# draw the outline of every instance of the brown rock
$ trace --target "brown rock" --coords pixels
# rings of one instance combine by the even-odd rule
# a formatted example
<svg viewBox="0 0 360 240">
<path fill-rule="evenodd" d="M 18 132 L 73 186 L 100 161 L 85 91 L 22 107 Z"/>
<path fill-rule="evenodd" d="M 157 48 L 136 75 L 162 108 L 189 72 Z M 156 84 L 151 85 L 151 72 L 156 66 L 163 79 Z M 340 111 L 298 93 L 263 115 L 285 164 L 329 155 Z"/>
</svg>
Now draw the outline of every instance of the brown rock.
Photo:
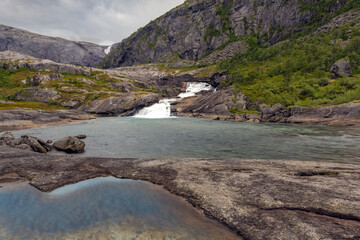
<svg viewBox="0 0 360 240">
<path fill-rule="evenodd" d="M 88 136 L 84 135 L 80 134 L 82 135 L 79 135 L 75 136 L 76 138 L 80 139 L 84 139 Z"/>
<path fill-rule="evenodd" d="M 77 138 L 72 136 L 68 136 L 68 137 L 63 138 L 55 142 L 53 145 L 57 150 L 63 151 L 67 153 L 80 153 L 84 152 L 85 144 L 85 143 Z"/>
</svg>

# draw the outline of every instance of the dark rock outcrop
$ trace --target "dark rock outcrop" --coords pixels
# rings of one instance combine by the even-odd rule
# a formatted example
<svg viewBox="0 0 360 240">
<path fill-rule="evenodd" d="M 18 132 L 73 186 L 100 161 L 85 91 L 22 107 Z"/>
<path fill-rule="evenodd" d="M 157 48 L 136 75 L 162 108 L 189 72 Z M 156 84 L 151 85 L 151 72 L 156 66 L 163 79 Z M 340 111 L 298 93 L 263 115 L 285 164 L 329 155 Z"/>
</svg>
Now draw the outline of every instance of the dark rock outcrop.
<svg viewBox="0 0 360 240">
<path fill-rule="evenodd" d="M 88 66 L 95 67 L 106 55 L 104 51 L 107 47 L 85 42 L 76 42 L 67 40 L 60 38 L 50 37 L 33 33 L 23 30 L 3 25 L 0 25 L 0 51 L 5 51 L 9 50 L 32 56 L 38 58 L 51 60 L 60 63 L 65 63 L 83 66 Z"/>
<path fill-rule="evenodd" d="M 286 122 L 286 120 L 290 117 L 291 111 L 287 108 L 281 105 L 281 104 L 277 104 L 272 106 L 264 105 L 260 105 L 259 110 L 260 108 L 261 116 L 261 121 L 266 122 Z"/>
<path fill-rule="evenodd" d="M 58 92 L 52 90 L 46 89 L 32 88 L 34 89 L 23 89 L 18 92 L 15 97 L 15 100 L 19 101 L 38 102 L 48 103 L 53 100 L 53 101 L 57 101 L 62 97 L 56 93 Z"/>
<path fill-rule="evenodd" d="M 58 150 L 63 151 L 67 153 L 80 153 L 84 152 L 85 147 L 85 143 L 76 137 L 71 136 L 67 136 L 69 137 L 66 137 L 54 142 L 53 147 L 57 149 Z"/>
<path fill-rule="evenodd" d="M 123 66 L 129 66 L 141 63 L 168 62 L 175 59 L 179 61 L 190 60 L 198 60 L 217 48 L 230 42 L 235 38 L 254 33 L 258 34 L 272 45 L 291 32 L 299 32 L 306 29 L 306 24 L 312 21 L 317 11 L 322 11 L 327 14 L 331 14 L 344 5 L 347 1 L 338 1 L 325 8 L 315 10 L 308 6 L 319 2 L 315 0 L 302 1 L 292 0 L 287 1 L 281 0 L 246 1 L 212 0 L 202 1 L 190 0 L 153 21 L 121 42 L 113 46 L 111 51 L 100 65 L 105 68 Z M 240 41 L 224 48 L 219 56 L 215 53 L 204 58 L 204 63 L 212 63 L 218 61 L 225 55 L 231 56 L 240 51 L 244 51 L 247 47 Z"/>
<path fill-rule="evenodd" d="M 346 59 L 342 59 L 334 63 L 330 71 L 330 72 L 335 74 L 336 77 L 343 77 L 341 76 L 351 77 L 352 75 L 351 67 L 350 65 L 350 61 Z"/>
</svg>

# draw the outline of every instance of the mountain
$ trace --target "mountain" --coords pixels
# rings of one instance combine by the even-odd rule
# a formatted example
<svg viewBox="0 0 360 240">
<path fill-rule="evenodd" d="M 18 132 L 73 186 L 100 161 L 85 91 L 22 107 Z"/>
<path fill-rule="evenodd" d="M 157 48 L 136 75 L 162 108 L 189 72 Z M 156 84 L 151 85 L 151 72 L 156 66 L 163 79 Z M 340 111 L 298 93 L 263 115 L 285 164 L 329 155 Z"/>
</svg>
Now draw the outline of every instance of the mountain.
<svg viewBox="0 0 360 240">
<path fill-rule="evenodd" d="M 61 38 L 51 37 L 33 33 L 23 30 L 3 25 L 0 25 L 0 51 L 7 51 L 5 50 L 13 51 L 43 59 L 48 59 L 60 63 L 65 63 L 83 66 L 93 67 L 100 63 L 105 56 L 106 55 L 104 51 L 107 47 L 85 42 L 78 42 L 66 40 Z"/>
<path fill-rule="evenodd" d="M 315 0 L 187 0 L 185 3 L 158 18 L 139 30 L 123 41 L 113 46 L 112 50 L 99 66 L 107 68 L 147 63 L 157 63 L 188 60 L 195 61 L 202 59 L 217 50 L 222 50 L 228 46 L 226 50 L 209 62 L 216 62 L 218 58 L 222 59 L 224 55 L 234 56 L 236 52 L 246 50 L 246 36 L 255 36 L 263 44 L 268 44 L 272 45 L 290 36 L 308 32 L 314 28 L 322 25 L 338 14 L 359 5 L 358 0 L 341 0 L 337 1 Z"/>
</svg>

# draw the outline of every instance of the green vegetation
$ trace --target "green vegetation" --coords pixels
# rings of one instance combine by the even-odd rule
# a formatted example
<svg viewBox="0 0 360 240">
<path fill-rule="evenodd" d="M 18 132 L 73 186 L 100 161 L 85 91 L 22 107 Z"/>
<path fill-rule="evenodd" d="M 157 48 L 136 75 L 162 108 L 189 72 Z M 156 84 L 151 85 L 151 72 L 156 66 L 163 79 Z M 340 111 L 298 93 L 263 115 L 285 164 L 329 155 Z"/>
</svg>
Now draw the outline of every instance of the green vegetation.
<svg viewBox="0 0 360 240">
<path fill-rule="evenodd" d="M 286 106 L 298 105 L 303 106 L 312 106 L 324 104 L 339 104 L 353 101 L 360 100 L 360 27 L 354 23 L 350 23 L 337 28 L 330 32 L 317 34 L 282 42 L 273 46 L 267 46 L 261 45 L 259 37 L 255 35 L 248 37 L 247 42 L 250 47 L 247 52 L 238 54 L 231 59 L 223 61 L 217 65 L 217 71 L 228 71 L 230 75 L 228 81 L 223 83 L 225 86 L 234 85 L 236 91 L 240 91 L 247 95 L 252 101 L 259 101 L 268 104 L 273 104 L 280 103 Z M 329 72 L 333 63 L 340 59 L 349 59 L 354 77 L 335 79 L 333 74 Z"/>
<path fill-rule="evenodd" d="M 34 86 L 32 77 L 34 77 L 38 72 L 29 69 L 19 69 L 15 70 L 5 69 L 0 69 L 0 100 L 4 101 L 0 103 L 0 110 L 24 108 L 50 110 L 63 109 L 65 108 L 61 107 L 61 102 L 74 101 L 81 101 L 85 105 L 88 101 L 99 100 L 114 96 L 118 93 L 124 92 L 113 85 L 128 81 L 132 82 L 138 89 L 134 91 L 138 94 L 145 94 L 151 92 L 159 92 L 151 85 L 141 85 L 140 83 L 130 80 L 123 76 L 111 76 L 101 71 L 93 72 L 91 76 L 67 74 L 62 74 L 63 79 L 48 81 L 43 81 Z M 47 103 L 27 102 L 16 101 L 15 98 L 17 93 L 21 90 L 27 88 L 43 88 L 54 89 L 61 96 L 61 100 L 51 100 Z M 21 95 L 26 98 L 31 97 L 30 93 L 22 90 Z M 47 75 L 52 74 L 49 72 L 39 72 L 42 75 Z"/>
</svg>

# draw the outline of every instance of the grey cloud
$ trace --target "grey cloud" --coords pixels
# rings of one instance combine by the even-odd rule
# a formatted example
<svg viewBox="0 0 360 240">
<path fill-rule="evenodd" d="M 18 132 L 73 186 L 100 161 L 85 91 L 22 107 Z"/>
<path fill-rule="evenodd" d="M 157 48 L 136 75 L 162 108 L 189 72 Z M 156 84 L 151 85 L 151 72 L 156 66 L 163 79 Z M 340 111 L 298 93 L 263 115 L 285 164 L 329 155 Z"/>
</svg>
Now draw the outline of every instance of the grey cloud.
<svg viewBox="0 0 360 240">
<path fill-rule="evenodd" d="M 145 24 L 184 2 L 184 0 L 83 0 L 0 0 L 0 24 L 3 24 L 46 35 L 61 37 L 72 40 L 81 41 L 89 41 L 101 44 L 108 44 L 120 41 Z"/>
</svg>

